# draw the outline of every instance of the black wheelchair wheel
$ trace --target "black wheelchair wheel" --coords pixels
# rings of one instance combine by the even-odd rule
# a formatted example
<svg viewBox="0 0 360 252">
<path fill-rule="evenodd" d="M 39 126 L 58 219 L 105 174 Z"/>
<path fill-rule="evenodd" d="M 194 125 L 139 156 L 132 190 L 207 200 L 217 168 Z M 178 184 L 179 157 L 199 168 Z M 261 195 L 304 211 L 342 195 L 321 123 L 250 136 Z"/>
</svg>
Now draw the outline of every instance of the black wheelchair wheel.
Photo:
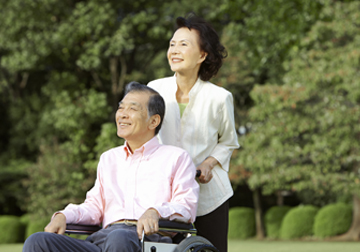
<svg viewBox="0 0 360 252">
<path fill-rule="evenodd" d="M 203 237 L 199 236 L 190 236 L 179 243 L 177 247 L 175 248 L 174 252 L 218 252 L 218 250 L 212 245 L 210 241 L 209 241 Z"/>
<path fill-rule="evenodd" d="M 219 250 L 214 247 L 214 246 L 206 244 L 202 244 L 204 245 L 200 245 L 194 248 L 193 252 L 219 252 Z"/>
</svg>

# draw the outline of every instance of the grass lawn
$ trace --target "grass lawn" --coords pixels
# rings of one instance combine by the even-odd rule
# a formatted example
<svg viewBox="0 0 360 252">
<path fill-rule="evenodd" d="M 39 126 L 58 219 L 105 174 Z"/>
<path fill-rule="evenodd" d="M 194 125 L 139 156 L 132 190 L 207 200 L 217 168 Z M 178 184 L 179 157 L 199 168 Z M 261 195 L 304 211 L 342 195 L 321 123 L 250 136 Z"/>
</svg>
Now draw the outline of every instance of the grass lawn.
<svg viewBox="0 0 360 252">
<path fill-rule="evenodd" d="M 340 252 L 360 252 L 360 242 L 338 242 L 298 241 L 267 241 L 245 240 L 229 240 L 229 252 L 290 252 Z M 0 245 L 0 252 L 21 252 L 23 244 L 11 244 L 9 245 Z"/>
<path fill-rule="evenodd" d="M 360 252 L 360 242 L 332 242 L 310 241 L 268 241 L 246 240 L 230 240 L 228 252 Z"/>
<path fill-rule="evenodd" d="M 0 244 L 0 251 L 3 252 L 21 252 L 22 250 L 23 244 Z"/>
</svg>

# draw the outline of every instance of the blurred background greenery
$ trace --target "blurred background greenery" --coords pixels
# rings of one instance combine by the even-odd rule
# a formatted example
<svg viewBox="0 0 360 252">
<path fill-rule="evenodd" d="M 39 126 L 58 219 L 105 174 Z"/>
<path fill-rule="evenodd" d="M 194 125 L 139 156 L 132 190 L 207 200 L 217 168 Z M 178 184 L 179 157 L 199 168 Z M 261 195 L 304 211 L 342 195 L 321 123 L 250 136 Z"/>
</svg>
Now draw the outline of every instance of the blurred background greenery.
<svg viewBox="0 0 360 252">
<path fill-rule="evenodd" d="M 254 211 L 256 237 L 263 238 L 267 235 L 263 217 L 270 207 L 311 205 L 316 209 L 337 203 L 342 203 L 352 206 L 352 217 L 346 229 L 350 228 L 342 238 L 352 240 L 360 238 L 360 145 L 360 2 L 350 0 L 197 0 L 165 1 L 149 0 L 120 1 L 114 0 L 0 0 L 0 215 L 25 216 L 29 219 L 49 219 L 54 211 L 61 209 L 69 202 L 80 203 L 94 181 L 98 157 L 104 151 L 123 142 L 116 135 L 114 114 L 126 83 L 134 80 L 145 84 L 154 79 L 172 75 L 166 57 L 168 42 L 173 32 L 175 18 L 193 12 L 210 21 L 219 33 L 229 53 L 218 75 L 210 81 L 229 90 L 234 96 L 236 126 L 241 147 L 233 153 L 230 176 L 236 193 L 230 202 L 232 208 L 249 207 Z"/>
</svg>

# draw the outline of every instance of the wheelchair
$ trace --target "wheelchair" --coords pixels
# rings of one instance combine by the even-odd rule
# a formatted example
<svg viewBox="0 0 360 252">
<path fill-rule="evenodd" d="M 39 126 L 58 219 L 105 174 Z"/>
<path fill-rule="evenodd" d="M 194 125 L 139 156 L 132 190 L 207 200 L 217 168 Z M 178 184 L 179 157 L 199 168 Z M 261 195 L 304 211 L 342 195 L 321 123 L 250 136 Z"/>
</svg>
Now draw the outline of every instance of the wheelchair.
<svg viewBox="0 0 360 252">
<path fill-rule="evenodd" d="M 197 231 L 192 224 L 182 223 L 173 221 L 165 220 L 159 220 L 159 231 L 166 232 L 171 232 L 176 233 L 173 239 L 173 243 L 164 243 L 145 241 L 145 235 L 143 230 L 141 242 L 142 252 L 219 252 L 218 249 L 213 246 L 210 241 L 209 241 L 203 237 L 196 235 Z M 70 234 L 89 235 L 101 229 L 101 227 L 99 226 L 79 225 L 75 224 L 67 224 L 65 233 Z"/>
</svg>

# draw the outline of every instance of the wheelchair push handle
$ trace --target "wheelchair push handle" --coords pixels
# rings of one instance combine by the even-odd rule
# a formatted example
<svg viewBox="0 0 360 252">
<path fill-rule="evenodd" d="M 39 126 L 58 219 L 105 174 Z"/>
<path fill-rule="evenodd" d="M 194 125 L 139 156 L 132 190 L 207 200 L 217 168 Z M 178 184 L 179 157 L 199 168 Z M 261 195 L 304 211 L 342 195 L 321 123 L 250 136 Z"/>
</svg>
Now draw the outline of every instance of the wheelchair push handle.
<svg viewBox="0 0 360 252">
<path fill-rule="evenodd" d="M 200 177 L 201 175 L 201 170 L 196 170 L 196 177 Z"/>
</svg>

